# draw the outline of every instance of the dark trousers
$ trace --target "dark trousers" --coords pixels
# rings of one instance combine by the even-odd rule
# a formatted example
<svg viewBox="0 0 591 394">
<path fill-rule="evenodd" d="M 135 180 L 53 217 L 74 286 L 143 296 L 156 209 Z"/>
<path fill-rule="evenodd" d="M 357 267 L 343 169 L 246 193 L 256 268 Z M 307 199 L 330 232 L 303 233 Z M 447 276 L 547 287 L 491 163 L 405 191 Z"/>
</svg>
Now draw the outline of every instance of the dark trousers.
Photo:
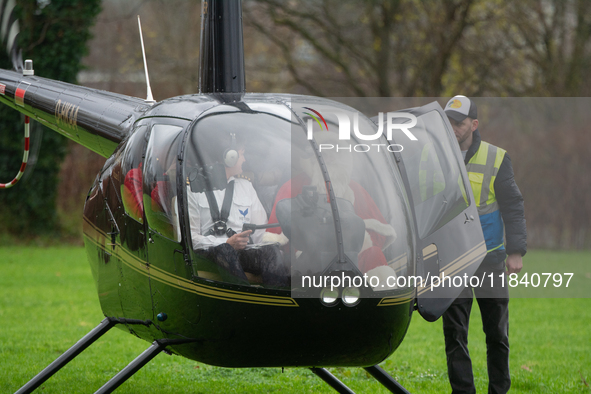
<svg viewBox="0 0 591 394">
<path fill-rule="evenodd" d="M 218 272 L 224 282 L 250 286 L 245 271 L 262 277 L 262 283 L 267 286 L 284 288 L 290 286 L 290 268 L 285 262 L 282 256 L 279 246 L 275 244 L 263 245 L 248 248 L 243 250 L 237 251 L 229 243 L 223 243 L 208 249 L 201 249 L 194 251 L 198 254 L 215 263 L 218 267 Z"/>
<path fill-rule="evenodd" d="M 476 393 L 473 376 L 471 361 L 468 349 L 468 333 L 470 314 L 473 301 L 472 290 L 476 298 L 481 312 L 483 328 L 486 337 L 487 353 L 487 366 L 489 382 L 488 389 L 488 394 L 507 393 L 510 387 L 508 325 L 508 287 L 506 277 L 503 285 L 499 274 L 504 273 L 504 265 L 496 269 L 484 266 L 480 268 L 474 275 L 481 278 L 484 271 L 486 276 L 493 272 L 494 281 L 492 285 L 488 277 L 483 286 L 478 288 L 466 288 L 443 315 L 443 326 L 447 359 L 448 375 L 453 394 L 466 393 Z"/>
</svg>

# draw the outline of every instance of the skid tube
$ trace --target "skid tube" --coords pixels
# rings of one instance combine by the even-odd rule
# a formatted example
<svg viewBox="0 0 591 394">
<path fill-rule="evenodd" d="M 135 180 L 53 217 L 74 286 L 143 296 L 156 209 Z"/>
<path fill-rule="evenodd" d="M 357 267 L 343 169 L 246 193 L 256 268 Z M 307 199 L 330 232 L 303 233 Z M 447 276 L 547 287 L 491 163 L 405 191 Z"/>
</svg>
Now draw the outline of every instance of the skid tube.
<svg viewBox="0 0 591 394">
<path fill-rule="evenodd" d="M 380 367 L 377 365 L 363 368 L 369 373 L 379 382 L 390 391 L 395 394 L 410 394 L 404 387 L 399 384 L 396 380 Z"/>
<path fill-rule="evenodd" d="M 138 371 L 161 352 L 168 345 L 154 341 L 150 347 L 141 354 L 127 366 L 95 392 L 95 394 L 107 394 L 111 393 Z"/>
<path fill-rule="evenodd" d="M 149 325 L 153 322 L 147 321 L 111 318 L 107 317 L 101 321 L 101 323 L 82 338 L 33 378 L 18 390 L 15 394 L 30 394 L 37 388 L 63 367 L 76 357 L 93 343 L 117 324 L 125 323 L 126 324 L 136 324 Z"/>
<path fill-rule="evenodd" d="M 342 394 L 355 394 L 354 392 L 337 378 L 327 370 L 324 368 L 318 368 L 314 367 L 309 369 L 323 380 L 339 393 Z"/>
<path fill-rule="evenodd" d="M 76 357 L 93 343 L 118 323 L 150 325 L 151 321 L 110 318 L 106 317 L 101 323 L 82 338 L 53 362 L 18 390 L 15 394 L 30 394 L 54 374 Z M 150 347 L 98 390 L 94 394 L 108 394 L 112 392 L 155 357 L 169 345 L 175 343 L 191 342 L 191 340 L 165 340 L 154 341 Z M 411 394 L 379 366 L 375 365 L 363 368 L 384 386 L 394 394 Z M 354 392 L 337 378 L 324 368 L 309 368 L 313 372 L 338 392 L 342 394 L 354 394 Z"/>
<path fill-rule="evenodd" d="M 77 356 L 89 346 L 98 339 L 120 321 L 104 318 L 101 323 L 86 335 L 33 378 L 18 390 L 15 394 L 28 394 L 32 392 L 63 367 L 69 362 Z"/>
<path fill-rule="evenodd" d="M 411 394 L 391 376 L 387 372 L 377 365 L 368 367 L 364 367 L 364 369 L 386 388 L 391 392 L 395 394 Z M 324 368 L 311 368 L 309 369 L 327 383 L 340 394 L 354 394 L 354 392 L 337 378 Z"/>
</svg>

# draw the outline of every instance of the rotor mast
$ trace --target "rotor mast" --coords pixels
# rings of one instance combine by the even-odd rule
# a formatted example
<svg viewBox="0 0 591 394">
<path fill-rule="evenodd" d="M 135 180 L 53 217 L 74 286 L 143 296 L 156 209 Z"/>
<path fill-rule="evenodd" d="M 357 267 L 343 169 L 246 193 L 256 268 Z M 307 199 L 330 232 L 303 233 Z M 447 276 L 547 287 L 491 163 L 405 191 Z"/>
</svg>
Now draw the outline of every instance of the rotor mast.
<svg viewBox="0 0 591 394">
<path fill-rule="evenodd" d="M 200 72 L 199 81 L 200 93 L 216 95 L 224 101 L 240 101 L 245 92 L 244 54 L 242 19 L 242 9 L 240 0 L 202 0 L 202 15 L 200 54 Z"/>
</svg>

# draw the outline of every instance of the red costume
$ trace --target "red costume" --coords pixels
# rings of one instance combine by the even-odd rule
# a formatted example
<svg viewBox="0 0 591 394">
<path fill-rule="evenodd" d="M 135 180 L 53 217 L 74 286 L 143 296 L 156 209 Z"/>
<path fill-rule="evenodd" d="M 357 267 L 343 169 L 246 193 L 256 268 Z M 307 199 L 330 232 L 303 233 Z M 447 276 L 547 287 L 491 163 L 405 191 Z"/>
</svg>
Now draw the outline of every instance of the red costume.
<svg viewBox="0 0 591 394">
<path fill-rule="evenodd" d="M 372 246 L 362 251 L 358 257 L 358 267 L 364 273 L 378 266 L 387 265 L 387 262 L 382 250 L 386 242 L 386 237 L 372 230 L 367 230 L 372 240 Z M 349 186 L 353 191 L 355 199 L 354 206 L 355 213 L 363 220 L 370 219 L 374 219 L 383 224 L 388 224 L 370 195 L 363 187 L 354 181 L 350 181 Z M 307 175 L 301 174 L 286 182 L 281 188 L 277 194 L 272 211 L 270 216 L 269 223 L 277 223 L 276 210 L 277 202 L 283 199 L 295 197 L 302 192 L 303 186 L 310 184 L 310 179 Z M 282 230 L 279 228 L 271 228 L 266 231 L 279 234 Z"/>
</svg>

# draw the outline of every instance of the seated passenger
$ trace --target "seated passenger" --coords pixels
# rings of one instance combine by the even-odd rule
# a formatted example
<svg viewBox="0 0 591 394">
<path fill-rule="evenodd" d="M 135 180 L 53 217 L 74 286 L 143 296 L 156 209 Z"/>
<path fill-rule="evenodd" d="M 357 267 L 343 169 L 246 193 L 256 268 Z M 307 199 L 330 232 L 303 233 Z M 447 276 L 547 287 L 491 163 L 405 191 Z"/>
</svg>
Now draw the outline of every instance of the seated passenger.
<svg viewBox="0 0 591 394">
<path fill-rule="evenodd" d="M 362 249 L 358 256 L 358 266 L 361 272 L 365 273 L 377 267 L 388 265 L 382 250 L 396 239 L 396 233 L 393 227 L 387 223 L 371 196 L 361 185 L 351 179 L 352 169 L 352 161 L 345 151 L 337 153 L 333 150 L 321 153 L 327 166 L 332 186 L 336 197 L 341 198 L 351 202 L 356 215 L 363 219 L 366 231 Z M 295 197 L 302 192 L 304 186 L 315 186 L 319 194 L 326 194 L 326 186 L 316 157 L 313 155 L 309 157 L 301 159 L 301 165 L 303 172 L 285 183 L 278 191 L 270 218 L 268 223 L 277 223 L 276 206 L 279 201 Z M 267 230 L 263 241 L 276 242 L 286 245 L 288 241 L 279 228 L 272 228 Z M 332 137 L 329 132 L 320 132 L 314 136 L 318 144 L 331 142 Z"/>
<path fill-rule="evenodd" d="M 232 135 L 236 149 L 225 149 L 219 160 L 224 163 L 226 176 L 228 184 L 224 190 L 218 190 L 195 193 L 188 191 L 188 205 L 189 209 L 192 241 L 194 249 L 203 249 L 223 243 L 227 243 L 236 250 L 244 249 L 251 236 L 253 243 L 260 243 L 265 230 L 256 230 L 253 234 L 251 230 L 242 231 L 243 225 L 249 223 L 260 225 L 267 223 L 267 215 L 250 181 L 240 177 L 245 160 L 244 155 L 244 146 L 236 143 L 236 136 Z M 232 196 L 225 197 L 228 190 L 232 191 Z M 221 221 L 219 228 L 213 225 Z M 218 222 L 213 220 L 214 216 L 219 218 Z M 227 212 L 226 218 L 223 213 Z"/>
<path fill-rule="evenodd" d="M 241 176 L 244 162 L 244 144 L 237 141 L 236 135 L 231 134 L 223 149 L 219 150 L 218 162 L 224 163 L 227 184 L 223 190 L 207 190 L 193 193 L 188 187 L 188 204 L 192 244 L 194 250 L 216 264 L 223 279 L 235 283 L 248 284 L 252 281 L 274 286 L 286 286 L 289 282 L 289 270 L 283 264 L 279 249 L 274 245 L 261 245 L 264 230 L 243 230 L 244 224 L 263 225 L 267 223 L 267 215 L 251 182 Z M 254 246 L 246 248 L 250 241 Z M 258 277 L 253 280 L 253 275 Z"/>
</svg>

